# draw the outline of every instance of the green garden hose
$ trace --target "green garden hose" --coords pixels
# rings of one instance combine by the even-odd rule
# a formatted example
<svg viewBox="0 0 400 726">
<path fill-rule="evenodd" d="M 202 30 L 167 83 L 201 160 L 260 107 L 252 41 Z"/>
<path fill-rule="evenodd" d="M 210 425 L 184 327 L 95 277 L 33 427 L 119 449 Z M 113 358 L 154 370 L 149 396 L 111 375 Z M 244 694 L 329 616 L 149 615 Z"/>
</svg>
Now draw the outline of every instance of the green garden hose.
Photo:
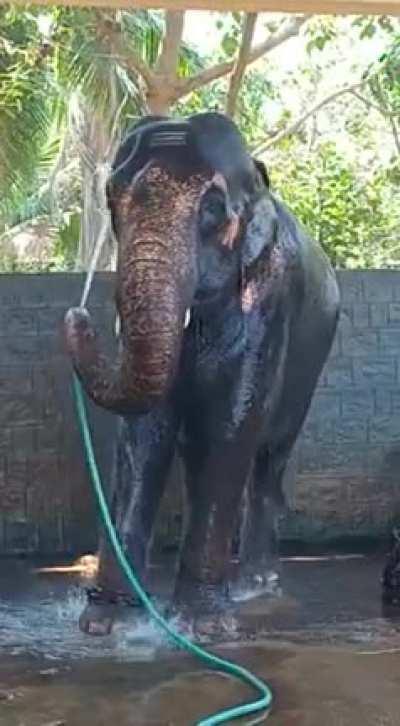
<svg viewBox="0 0 400 726">
<path fill-rule="evenodd" d="M 272 694 L 268 686 L 245 668 L 209 653 L 174 630 L 157 610 L 143 589 L 131 565 L 128 561 L 120 543 L 110 515 L 95 457 L 82 388 L 79 378 L 74 372 L 73 381 L 73 386 L 79 422 L 89 469 L 94 490 L 102 521 L 119 564 L 126 576 L 134 592 L 138 596 L 149 615 L 176 645 L 197 657 L 209 667 L 230 675 L 255 688 L 262 695 L 257 700 L 222 711 L 204 718 L 197 722 L 196 726 L 215 726 L 248 715 L 264 711 L 266 717 L 272 703 Z"/>
</svg>

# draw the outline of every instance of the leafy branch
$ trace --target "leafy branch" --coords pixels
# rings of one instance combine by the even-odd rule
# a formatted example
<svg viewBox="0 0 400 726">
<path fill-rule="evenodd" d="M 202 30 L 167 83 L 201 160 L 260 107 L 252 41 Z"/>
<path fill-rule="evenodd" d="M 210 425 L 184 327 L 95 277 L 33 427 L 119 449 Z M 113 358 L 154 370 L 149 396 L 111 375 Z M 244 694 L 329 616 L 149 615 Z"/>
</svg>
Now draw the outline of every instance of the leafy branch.
<svg viewBox="0 0 400 726">
<path fill-rule="evenodd" d="M 263 42 L 251 47 L 257 15 L 252 13 L 245 17 L 243 25 L 243 35 L 238 57 L 223 61 L 190 76 L 181 78 L 178 73 L 178 62 L 182 47 L 182 39 L 185 11 L 167 11 L 165 17 L 165 31 L 162 42 L 162 46 L 156 62 L 152 67 L 142 59 L 134 49 L 126 47 L 120 25 L 115 18 L 104 18 L 104 14 L 98 10 L 97 34 L 99 42 L 105 51 L 123 66 L 129 73 L 139 77 L 144 84 L 146 101 L 150 111 L 154 113 L 165 113 L 179 100 L 209 84 L 232 73 L 228 103 L 229 107 L 228 112 L 233 113 L 242 79 L 246 68 L 291 38 L 296 36 L 303 25 L 311 16 L 307 15 L 294 16 L 280 25 L 276 32 L 271 32 Z"/>
<path fill-rule="evenodd" d="M 253 152 L 257 154 L 262 154 L 270 148 L 276 145 L 281 141 L 297 132 L 309 118 L 313 116 L 324 107 L 336 100 L 341 96 L 348 93 L 353 93 L 365 83 L 365 79 L 359 83 L 345 86 L 330 93 L 322 99 L 320 100 L 288 126 L 279 132 L 275 134 L 272 138 L 258 146 Z"/>
<path fill-rule="evenodd" d="M 295 16 L 284 22 L 280 28 L 274 33 L 272 33 L 262 42 L 250 49 L 247 58 L 246 67 L 254 63 L 267 54 L 288 40 L 298 35 L 302 26 L 312 16 L 308 15 Z M 185 96 L 192 92 L 206 85 L 227 75 L 233 71 L 235 66 L 235 60 L 228 60 L 215 65 L 210 68 L 204 70 L 183 82 L 180 88 L 181 96 Z"/>
</svg>

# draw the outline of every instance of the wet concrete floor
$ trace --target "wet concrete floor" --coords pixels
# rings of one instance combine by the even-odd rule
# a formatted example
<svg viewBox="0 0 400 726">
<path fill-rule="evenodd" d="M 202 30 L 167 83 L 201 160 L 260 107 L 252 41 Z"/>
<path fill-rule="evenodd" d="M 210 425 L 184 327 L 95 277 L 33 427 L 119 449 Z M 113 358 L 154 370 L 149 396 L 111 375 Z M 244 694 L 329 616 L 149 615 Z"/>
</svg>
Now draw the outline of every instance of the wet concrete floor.
<svg viewBox="0 0 400 726">
<path fill-rule="evenodd" d="M 250 699 L 252 692 L 235 681 L 214 673 L 208 673 L 191 658 L 174 650 L 144 618 L 124 622 L 108 639 L 95 639 L 82 635 L 77 628 L 77 618 L 83 603 L 79 575 L 35 574 L 32 562 L 0 561 L 0 725 L 8 726 L 190 726 L 213 711 Z M 361 557 L 356 559 L 294 560 L 283 562 L 281 597 L 266 596 L 236 604 L 236 627 L 211 646 L 213 650 L 248 667 L 271 684 L 275 695 L 274 709 L 266 722 L 274 726 L 400 726 L 400 612 L 381 612 L 379 579 L 383 560 L 378 557 Z M 154 568 L 154 578 L 162 604 L 168 596 L 168 567 Z"/>
</svg>

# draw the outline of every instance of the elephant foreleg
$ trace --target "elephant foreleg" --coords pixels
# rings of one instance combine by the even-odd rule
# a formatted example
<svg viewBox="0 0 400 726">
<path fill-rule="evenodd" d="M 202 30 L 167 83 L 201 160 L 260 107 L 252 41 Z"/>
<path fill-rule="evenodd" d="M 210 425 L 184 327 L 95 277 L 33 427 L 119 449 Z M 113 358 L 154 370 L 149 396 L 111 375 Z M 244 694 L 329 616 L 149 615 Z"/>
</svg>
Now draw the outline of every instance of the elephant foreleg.
<svg viewBox="0 0 400 726">
<path fill-rule="evenodd" d="M 178 424 L 177 415 L 172 408 L 155 409 L 146 415 L 127 417 L 120 420 L 115 451 L 110 504 L 111 513 L 121 542 L 140 579 L 144 581 L 146 572 L 146 561 L 154 523 L 167 478 L 174 451 Z M 99 550 L 99 564 L 95 590 L 80 618 L 80 626 L 83 631 L 95 635 L 104 635 L 109 633 L 118 614 L 120 604 L 129 600 L 133 605 L 132 594 L 107 541 L 106 537 L 101 535 Z"/>
<path fill-rule="evenodd" d="M 213 616 L 224 611 L 227 603 L 232 544 L 236 526 L 238 509 L 251 465 L 251 455 L 238 443 L 217 445 L 202 457 L 190 455 L 186 458 L 188 499 L 190 510 L 187 531 L 181 556 L 181 563 L 175 591 L 175 608 L 191 617 Z"/>
</svg>

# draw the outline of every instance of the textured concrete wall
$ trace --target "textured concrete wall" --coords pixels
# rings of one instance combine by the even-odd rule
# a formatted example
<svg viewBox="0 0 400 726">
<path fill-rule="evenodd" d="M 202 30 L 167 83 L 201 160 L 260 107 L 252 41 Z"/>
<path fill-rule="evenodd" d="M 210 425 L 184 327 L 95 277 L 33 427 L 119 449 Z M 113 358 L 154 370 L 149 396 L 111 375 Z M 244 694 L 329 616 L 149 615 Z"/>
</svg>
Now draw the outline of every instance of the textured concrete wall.
<svg viewBox="0 0 400 726">
<path fill-rule="evenodd" d="M 311 540 L 385 535 L 393 521 L 400 518 L 400 273 L 392 271 L 347 271 L 339 273 L 342 296 L 342 313 L 339 328 L 330 357 L 319 383 L 287 480 L 290 510 L 282 529 L 283 536 Z"/>
<path fill-rule="evenodd" d="M 43 275 L 37 276 L 1 275 L 0 281 L 0 553 L 15 553 L 64 551 L 91 545 L 96 541 L 96 527 L 87 475 L 74 415 L 70 386 L 70 371 L 62 346 L 59 326 L 67 307 L 78 302 L 84 279 L 81 275 Z M 102 327 L 110 329 L 113 312 L 110 297 L 110 280 L 100 275 L 93 290 L 91 301 L 95 317 L 100 318 Z M 96 446 L 102 465 L 107 470 L 110 456 L 111 417 L 101 411 L 95 411 Z"/>
<path fill-rule="evenodd" d="M 342 272 L 340 277 L 343 299 L 343 313 L 332 353 L 323 375 L 287 478 L 287 487 L 290 510 L 282 525 L 282 537 L 307 541 L 385 534 L 393 519 L 400 516 L 400 273 L 390 271 Z M 0 276 L 0 553 L 47 552 L 88 549 L 96 540 L 96 527 L 87 475 L 73 411 L 69 383 L 69 368 L 60 343 L 59 324 L 67 307 L 78 302 L 83 279 L 80 275 L 52 275 L 35 276 Z M 111 332 L 113 323 L 112 276 L 102 275 L 96 279 L 89 305 L 100 327 L 107 333 L 108 346 L 112 346 Z M 115 422 L 110 414 L 90 408 L 96 447 L 106 481 L 110 472 L 112 434 Z M 161 531 L 164 542 L 174 539 L 179 523 L 179 495 L 175 487 L 169 494 L 162 516 Z"/>
</svg>

